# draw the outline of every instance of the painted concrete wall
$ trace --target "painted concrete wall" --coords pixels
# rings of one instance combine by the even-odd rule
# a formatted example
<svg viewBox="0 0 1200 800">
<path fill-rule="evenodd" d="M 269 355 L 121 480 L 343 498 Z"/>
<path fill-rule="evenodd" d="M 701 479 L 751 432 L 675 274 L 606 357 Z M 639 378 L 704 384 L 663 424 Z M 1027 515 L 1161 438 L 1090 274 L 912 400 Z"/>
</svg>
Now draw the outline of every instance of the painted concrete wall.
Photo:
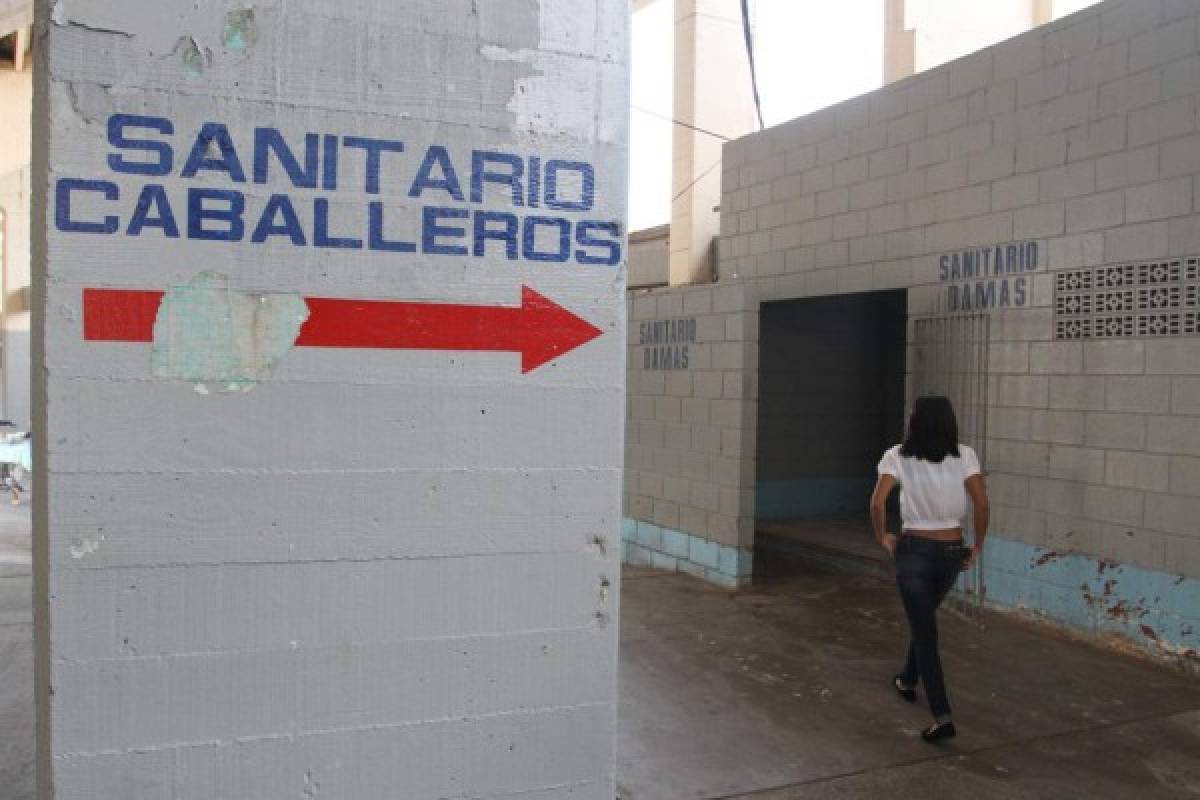
<svg viewBox="0 0 1200 800">
<path fill-rule="evenodd" d="M 758 336 L 753 313 L 763 301 L 909 287 L 909 317 L 945 315 L 964 291 L 992 302 L 987 455 L 995 513 L 993 549 L 1007 553 L 987 561 L 990 599 L 1098 630 L 1121 631 L 1148 645 L 1183 652 L 1200 649 L 1196 596 L 1200 573 L 1200 480 L 1200 340 L 1196 328 L 1194 257 L 1200 255 L 1200 132 L 1196 120 L 1200 79 L 1200 7 L 1189 0 L 1112 0 L 884 89 L 727 145 L 724 152 L 720 283 L 708 291 L 739 296 L 748 341 L 737 369 L 754 370 Z M 680 519 L 670 522 L 646 512 L 667 501 L 644 462 L 626 482 L 634 518 L 698 533 Z M 632 299 L 635 316 L 665 318 L 685 294 L 660 292 Z M 744 493 L 755 485 L 752 435 L 728 452 Z M 983 257 L 1017 267 L 1001 276 L 961 278 L 962 262 Z M 732 399 L 726 417 L 755 430 L 757 397 L 751 391 Z M 1071 583 L 1046 567 L 1065 554 L 1094 578 Z M 629 366 L 634 405 L 665 391 Z M 1030 242 L 1038 249 L 1036 267 L 1026 271 L 1017 255 Z M 1131 576 L 1108 585 L 1110 565 L 1121 565 Z M 700 454 L 683 447 L 673 457 L 684 463 Z M 752 501 L 738 511 L 752 520 Z M 630 459 L 640 442 L 631 435 Z"/>
<path fill-rule="evenodd" d="M 613 1 L 228 2 L 47 0 L 38 7 L 41 67 L 35 93 L 37 492 L 35 527 L 40 798 L 605 798 L 613 797 L 621 433 L 624 391 L 624 239 L 628 90 L 628 5 Z M 357 304 L 332 318 L 320 298 L 403 301 L 407 322 L 364 323 L 379 307 Z M 336 344 L 337 333 L 400 342 L 395 350 Z M 524 284 L 564 308 L 525 298 L 543 317 L 518 316 Z M 498 238 L 469 234 L 481 213 Z M 117 290 L 165 291 L 146 304 Z M 586 342 L 560 338 L 584 326 Z M 244 200 L 244 231 L 232 221 Z"/>
<path fill-rule="evenodd" d="M 30 199 L 29 171 L 31 147 L 31 129 L 29 118 L 32 102 L 32 65 L 28 63 L 23 71 L 17 73 L 9 66 L 0 65 L 0 110 L 6 122 L 0 126 L 0 206 L 5 218 L 3 291 L 7 294 L 3 338 L 2 395 L 0 399 L 0 415 L 27 430 L 30 424 L 29 339 L 30 317 L 27 300 L 29 283 Z"/>
</svg>

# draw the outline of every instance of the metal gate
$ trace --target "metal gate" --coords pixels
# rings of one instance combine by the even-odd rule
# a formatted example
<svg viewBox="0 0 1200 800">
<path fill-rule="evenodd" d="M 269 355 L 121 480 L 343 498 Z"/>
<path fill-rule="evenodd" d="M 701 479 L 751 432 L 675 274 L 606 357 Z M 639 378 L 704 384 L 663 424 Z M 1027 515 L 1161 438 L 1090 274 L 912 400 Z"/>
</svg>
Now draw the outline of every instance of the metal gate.
<svg viewBox="0 0 1200 800">
<path fill-rule="evenodd" d="M 949 398 L 956 411 L 960 440 L 975 450 L 986 474 L 987 455 L 988 369 L 991 316 L 983 314 L 934 316 L 914 319 L 912 370 L 909 377 L 908 408 L 910 412 L 916 397 L 925 394 L 939 394 Z M 985 593 L 983 583 L 983 560 L 981 555 L 972 571 L 961 578 L 958 589 L 975 596 L 977 606 L 982 604 Z M 970 537 L 974 535 L 972 517 L 968 514 L 967 530 Z"/>
</svg>

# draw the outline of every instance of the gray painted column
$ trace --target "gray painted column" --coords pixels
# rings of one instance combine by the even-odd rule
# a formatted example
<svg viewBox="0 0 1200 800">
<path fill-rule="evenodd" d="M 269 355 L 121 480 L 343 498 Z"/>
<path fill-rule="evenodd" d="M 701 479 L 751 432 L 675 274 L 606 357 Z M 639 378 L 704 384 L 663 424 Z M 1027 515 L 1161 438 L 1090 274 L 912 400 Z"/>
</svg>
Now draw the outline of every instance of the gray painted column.
<svg viewBox="0 0 1200 800">
<path fill-rule="evenodd" d="M 39 798 L 435 798 L 440 797 L 613 798 L 619 512 L 624 386 L 624 229 L 627 161 L 628 5 L 617 0 L 489 0 L 193 2 L 189 0 L 41 0 L 38 11 L 34 186 L 36 490 L 35 541 Z"/>
</svg>

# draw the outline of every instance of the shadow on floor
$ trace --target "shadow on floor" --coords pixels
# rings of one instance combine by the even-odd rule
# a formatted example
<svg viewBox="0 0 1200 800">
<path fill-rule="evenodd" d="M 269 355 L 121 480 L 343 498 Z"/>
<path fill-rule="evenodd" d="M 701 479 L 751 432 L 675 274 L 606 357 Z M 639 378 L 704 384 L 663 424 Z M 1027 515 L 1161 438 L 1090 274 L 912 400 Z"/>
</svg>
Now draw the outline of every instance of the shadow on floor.
<svg viewBox="0 0 1200 800">
<path fill-rule="evenodd" d="M 622 800 L 674 800 L 752 796 L 766 800 L 794 798 L 1070 798 L 1195 798 L 1200 792 L 1200 682 L 1154 664 L 1073 641 L 1003 614 L 983 612 L 983 625 L 954 614 L 942 615 L 943 657 L 961 736 L 950 745 L 936 748 L 918 739 L 929 712 L 898 700 L 888 684 L 905 645 L 906 629 L 893 585 L 873 577 L 839 572 L 803 560 L 780 567 L 751 589 L 730 594 L 683 575 L 627 568 L 622 593 L 618 777 Z"/>
</svg>

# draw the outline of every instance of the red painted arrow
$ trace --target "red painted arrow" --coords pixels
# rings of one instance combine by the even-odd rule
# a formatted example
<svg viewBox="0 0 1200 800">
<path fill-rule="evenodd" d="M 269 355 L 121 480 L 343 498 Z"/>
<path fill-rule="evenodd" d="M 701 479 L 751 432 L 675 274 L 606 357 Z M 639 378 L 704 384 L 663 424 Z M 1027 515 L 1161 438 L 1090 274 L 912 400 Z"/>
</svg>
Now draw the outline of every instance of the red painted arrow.
<svg viewBox="0 0 1200 800">
<path fill-rule="evenodd" d="M 305 297 L 309 315 L 294 344 L 305 347 L 411 349 L 521 352 L 523 372 L 528 372 L 600 335 L 602 330 L 527 287 L 523 287 L 520 307 L 468 305 Z M 109 289 L 85 289 L 83 293 L 84 339 L 90 341 L 149 342 L 153 340 L 153 327 L 164 292 L 156 291 Z"/>
</svg>

